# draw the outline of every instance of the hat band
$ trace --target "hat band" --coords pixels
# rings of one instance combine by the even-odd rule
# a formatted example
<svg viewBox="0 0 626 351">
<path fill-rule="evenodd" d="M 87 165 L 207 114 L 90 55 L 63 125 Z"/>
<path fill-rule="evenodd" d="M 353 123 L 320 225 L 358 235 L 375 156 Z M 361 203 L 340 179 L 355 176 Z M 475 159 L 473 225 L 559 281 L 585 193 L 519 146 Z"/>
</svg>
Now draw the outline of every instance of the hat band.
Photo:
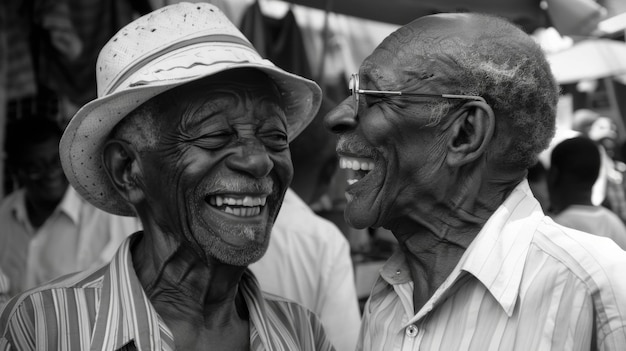
<svg viewBox="0 0 626 351">
<path fill-rule="evenodd" d="M 241 45 L 255 52 L 256 54 L 256 49 L 247 41 L 235 36 L 220 34 L 212 34 L 193 38 L 184 41 L 178 42 L 153 53 L 143 58 L 123 72 L 115 82 L 107 90 L 103 92 L 102 96 L 108 95 L 114 91 L 131 76 L 148 64 L 150 62 L 166 54 L 192 45 L 210 42 L 217 42 L 235 44 Z"/>
</svg>

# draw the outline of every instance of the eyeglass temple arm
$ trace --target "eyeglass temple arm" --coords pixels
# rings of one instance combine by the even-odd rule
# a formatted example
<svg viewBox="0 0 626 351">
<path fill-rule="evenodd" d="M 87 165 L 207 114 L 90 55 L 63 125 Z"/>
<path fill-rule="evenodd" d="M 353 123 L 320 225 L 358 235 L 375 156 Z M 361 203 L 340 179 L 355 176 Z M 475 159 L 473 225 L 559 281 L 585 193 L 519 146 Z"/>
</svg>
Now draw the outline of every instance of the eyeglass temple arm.
<svg viewBox="0 0 626 351">
<path fill-rule="evenodd" d="M 409 96 L 440 97 L 454 99 L 460 99 L 480 101 L 485 102 L 484 98 L 477 96 L 466 95 L 446 94 L 435 94 L 413 93 L 408 93 L 400 91 L 384 91 L 370 90 L 358 89 L 357 92 L 359 94 L 371 94 L 390 95 L 394 95 L 398 96 L 405 95 Z"/>
</svg>

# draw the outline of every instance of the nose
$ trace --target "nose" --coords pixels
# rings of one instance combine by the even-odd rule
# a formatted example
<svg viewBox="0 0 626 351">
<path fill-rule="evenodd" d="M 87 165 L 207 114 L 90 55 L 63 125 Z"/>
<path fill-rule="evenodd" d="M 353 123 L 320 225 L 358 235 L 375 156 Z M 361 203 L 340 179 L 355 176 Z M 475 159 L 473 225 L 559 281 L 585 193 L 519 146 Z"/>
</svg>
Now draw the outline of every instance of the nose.
<svg viewBox="0 0 626 351">
<path fill-rule="evenodd" d="M 358 121 L 353 106 L 349 103 L 352 101 L 352 97 L 348 97 L 328 113 L 326 115 L 324 119 L 324 126 L 333 133 L 340 134 L 356 128 Z"/>
<path fill-rule="evenodd" d="M 247 142 L 234 154 L 229 156 L 226 160 L 226 165 L 231 169 L 245 173 L 247 173 L 256 178 L 262 178 L 268 175 L 274 166 L 273 162 L 270 158 L 264 146 L 257 142 Z"/>
</svg>

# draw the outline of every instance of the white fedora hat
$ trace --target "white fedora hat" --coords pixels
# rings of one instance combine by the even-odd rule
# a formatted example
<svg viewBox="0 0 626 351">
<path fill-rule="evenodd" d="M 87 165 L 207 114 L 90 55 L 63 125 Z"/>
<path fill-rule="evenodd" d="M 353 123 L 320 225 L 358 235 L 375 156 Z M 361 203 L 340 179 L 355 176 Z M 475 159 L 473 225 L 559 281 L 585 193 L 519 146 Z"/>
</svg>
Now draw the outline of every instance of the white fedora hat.
<svg viewBox="0 0 626 351">
<path fill-rule="evenodd" d="M 207 3 L 179 3 L 161 8 L 136 20 L 122 28 L 101 50 L 96 68 L 98 97 L 81 108 L 72 118 L 65 130 L 60 143 L 60 155 L 64 171 L 70 182 L 80 195 L 99 208 L 114 214 L 133 216 L 134 212 L 115 189 L 103 167 L 102 157 L 103 143 L 114 127 L 129 113 L 153 97 L 173 88 L 223 71 L 242 68 L 253 68 L 265 72 L 275 83 L 279 89 L 287 118 L 289 141 L 293 140 L 314 118 L 321 102 L 321 89 L 315 82 L 284 71 L 260 56 L 243 34 L 237 29 L 217 7 Z"/>
</svg>

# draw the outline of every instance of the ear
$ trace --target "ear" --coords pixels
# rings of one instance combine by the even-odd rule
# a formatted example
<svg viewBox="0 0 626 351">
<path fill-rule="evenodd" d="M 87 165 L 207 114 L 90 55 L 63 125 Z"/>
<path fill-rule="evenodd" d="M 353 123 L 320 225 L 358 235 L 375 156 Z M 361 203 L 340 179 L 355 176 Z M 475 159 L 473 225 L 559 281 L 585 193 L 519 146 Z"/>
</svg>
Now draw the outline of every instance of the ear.
<svg viewBox="0 0 626 351">
<path fill-rule="evenodd" d="M 458 167 L 474 161 L 483 155 L 489 144 L 493 140 L 493 136 L 495 128 L 495 119 L 494 112 L 488 104 L 480 101 L 473 101 L 465 104 L 462 109 L 458 110 L 457 115 L 449 129 L 452 134 L 447 146 L 448 150 L 446 161 L 451 167 Z"/>
<path fill-rule="evenodd" d="M 144 198 L 144 193 L 138 182 L 142 175 L 138 162 L 139 162 L 138 153 L 132 144 L 121 140 L 113 139 L 107 142 L 104 147 L 103 158 L 105 169 L 109 177 L 119 194 L 133 206 L 137 206 Z"/>
</svg>

